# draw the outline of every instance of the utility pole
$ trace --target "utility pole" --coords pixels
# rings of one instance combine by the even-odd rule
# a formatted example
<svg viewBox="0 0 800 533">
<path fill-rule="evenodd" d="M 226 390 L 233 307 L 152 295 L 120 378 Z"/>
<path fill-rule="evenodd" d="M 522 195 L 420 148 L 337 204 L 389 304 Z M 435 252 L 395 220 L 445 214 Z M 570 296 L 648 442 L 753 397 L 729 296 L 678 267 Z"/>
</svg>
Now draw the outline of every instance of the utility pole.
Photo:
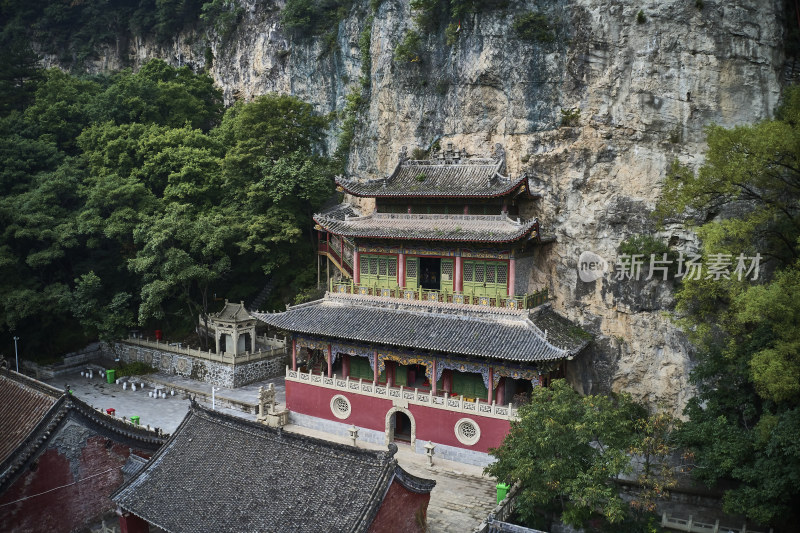
<svg viewBox="0 0 800 533">
<path fill-rule="evenodd" d="M 17 342 L 19 339 L 18 335 L 13 337 L 13 338 L 15 346 L 16 368 L 17 373 L 19 373 L 19 362 L 18 353 Z"/>
</svg>

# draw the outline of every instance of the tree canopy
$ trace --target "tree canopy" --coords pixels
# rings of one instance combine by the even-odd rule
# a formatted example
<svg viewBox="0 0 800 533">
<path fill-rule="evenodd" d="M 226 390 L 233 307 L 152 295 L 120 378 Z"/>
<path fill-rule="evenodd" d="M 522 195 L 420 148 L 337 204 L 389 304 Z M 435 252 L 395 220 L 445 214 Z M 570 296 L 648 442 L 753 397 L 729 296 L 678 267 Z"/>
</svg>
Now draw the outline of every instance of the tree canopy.
<svg viewBox="0 0 800 533">
<path fill-rule="evenodd" d="M 781 529 L 800 522 L 800 450 L 796 438 L 800 425 L 800 304 L 800 128 L 800 87 L 789 87 L 773 119 L 729 129 L 713 126 L 707 129 L 708 151 L 705 163 L 696 173 L 675 163 L 672 168 L 657 213 L 664 219 L 688 216 L 701 239 L 703 263 L 724 259 L 730 263 L 731 276 L 684 279 L 677 293 L 679 319 L 697 348 L 697 364 L 691 377 L 699 392 L 685 410 L 689 419 L 680 432 L 681 441 L 693 453 L 695 477 L 710 485 L 726 481 L 725 510 L 744 513 L 751 519 Z M 749 259 L 737 273 L 741 255 Z"/>
<path fill-rule="evenodd" d="M 650 414 L 627 395 L 612 396 L 596 395 L 579 396 L 564 380 L 555 380 L 548 388 L 534 387 L 530 402 L 519 408 L 519 420 L 511 422 L 511 430 L 500 447 L 490 452 L 498 459 L 485 470 L 500 481 L 520 484 L 516 507 L 520 520 L 532 527 L 549 529 L 553 522 L 560 520 L 570 525 L 592 529 L 606 527 L 610 531 L 639 531 L 653 518 L 654 502 L 667 494 L 674 481 L 667 459 L 673 450 L 670 439 L 674 422 L 669 415 L 661 413 Z M 643 490 L 627 503 L 621 496 L 617 480 L 624 475 L 636 477 Z M 635 469 L 632 457 L 639 458 L 639 466 Z"/>
<path fill-rule="evenodd" d="M 27 96 L 13 99 L 0 118 L 0 287 L 6 299 L 0 319 L 0 345 L 6 346 L 13 332 L 23 338 L 23 353 L 62 353 L 91 337 L 111 340 L 134 326 L 188 332 L 199 317 L 215 309 L 214 298 L 251 299 L 273 274 L 297 290 L 310 281 L 305 269 L 298 269 L 290 260 L 310 266 L 313 251 L 311 214 L 332 194 L 333 163 L 321 151 L 328 119 L 315 113 L 310 105 L 290 96 L 268 95 L 223 110 L 220 92 L 209 77 L 153 59 L 135 73 L 129 70 L 107 76 L 76 77 L 57 70 L 37 71 L 26 84 L 0 90 L 23 91 Z"/>
</svg>

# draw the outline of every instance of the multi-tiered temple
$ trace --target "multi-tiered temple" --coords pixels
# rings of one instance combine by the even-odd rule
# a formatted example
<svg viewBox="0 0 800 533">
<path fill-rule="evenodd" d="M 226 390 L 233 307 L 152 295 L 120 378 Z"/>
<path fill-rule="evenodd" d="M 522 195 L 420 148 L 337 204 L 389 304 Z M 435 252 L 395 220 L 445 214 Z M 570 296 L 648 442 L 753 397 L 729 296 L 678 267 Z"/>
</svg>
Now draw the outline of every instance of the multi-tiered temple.
<svg viewBox="0 0 800 533">
<path fill-rule="evenodd" d="M 517 178 L 505 176 L 505 153 L 498 144 L 491 158 L 472 158 L 451 147 L 424 160 L 410 160 L 403 149 L 396 170 L 387 178 L 364 181 L 339 179 L 338 187 L 352 196 L 374 200 L 374 211 L 363 215 L 346 203 L 314 216 L 320 238 L 319 251 L 339 272 L 324 299 L 288 308 L 286 312 L 254 316 L 292 335 L 292 365 L 286 376 L 287 406 L 291 412 L 359 427 L 363 438 L 408 441 L 420 451 L 426 440 L 437 444 L 437 454 L 480 461 L 463 450 L 483 452 L 500 444 L 515 414 L 515 406 L 535 387 L 564 374 L 564 364 L 587 345 L 587 335 L 551 310 L 547 302 L 547 287 L 531 287 L 531 273 L 542 243 L 538 219 L 519 219 L 520 204 L 537 198 L 524 174 Z"/>
</svg>

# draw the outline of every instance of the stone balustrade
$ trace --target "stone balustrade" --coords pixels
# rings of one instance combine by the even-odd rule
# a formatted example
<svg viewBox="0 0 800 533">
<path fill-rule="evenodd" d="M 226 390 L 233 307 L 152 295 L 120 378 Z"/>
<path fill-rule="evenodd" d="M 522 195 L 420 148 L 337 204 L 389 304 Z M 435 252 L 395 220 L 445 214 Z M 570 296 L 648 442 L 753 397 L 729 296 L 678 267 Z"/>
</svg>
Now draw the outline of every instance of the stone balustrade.
<svg viewBox="0 0 800 533">
<path fill-rule="evenodd" d="M 417 388 L 393 387 L 359 379 L 358 380 L 334 376 L 329 378 L 325 375 L 295 371 L 286 366 L 286 381 L 292 381 L 346 392 L 391 400 L 402 400 L 414 405 L 418 405 L 477 416 L 506 420 L 515 420 L 517 416 L 517 410 L 512 404 L 502 405 L 490 404 L 484 401 L 470 401 L 461 396 L 450 395 L 446 393 L 442 395 L 433 395 L 427 390 L 421 390 Z"/>
<path fill-rule="evenodd" d="M 174 343 L 161 342 L 157 340 L 152 340 L 131 337 L 122 342 L 134 345 L 182 355 L 187 355 L 193 357 L 226 364 L 241 364 L 258 361 L 278 355 L 287 353 L 286 344 L 285 340 L 274 338 L 267 338 L 268 342 L 272 347 L 266 350 L 259 350 L 256 352 L 247 352 L 237 355 L 226 353 L 217 354 L 212 350 L 204 351 L 197 348 L 183 347 Z M 265 338 L 258 338 L 262 340 Z"/>
</svg>

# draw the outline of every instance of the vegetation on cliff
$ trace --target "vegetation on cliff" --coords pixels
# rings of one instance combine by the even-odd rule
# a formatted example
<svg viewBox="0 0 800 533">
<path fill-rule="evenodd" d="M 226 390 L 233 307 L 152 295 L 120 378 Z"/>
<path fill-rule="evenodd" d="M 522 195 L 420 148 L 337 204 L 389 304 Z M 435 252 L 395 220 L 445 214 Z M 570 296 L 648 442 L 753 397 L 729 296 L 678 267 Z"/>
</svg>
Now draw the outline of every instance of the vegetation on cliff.
<svg viewBox="0 0 800 533">
<path fill-rule="evenodd" d="M 39 71 L 29 67 L 21 82 L 2 87 L 4 94 L 16 95 L 0 119 L 0 292 L 4 297 L 0 326 L 4 346 L 13 333 L 23 338 L 24 355 L 61 352 L 85 342 L 86 337 L 114 338 L 137 326 L 190 332 L 194 320 L 220 306 L 213 298 L 250 299 L 263 287 L 269 274 L 294 291 L 312 283 L 313 239 L 310 214 L 332 194 L 333 161 L 318 154 L 330 119 L 315 114 L 311 106 L 290 96 L 268 95 L 223 110 L 220 93 L 209 77 L 153 60 L 136 73 L 127 71 L 108 76 L 75 77 L 57 70 Z"/>
<path fill-rule="evenodd" d="M 788 88 L 773 120 L 729 129 L 713 126 L 708 129 L 708 152 L 706 162 L 696 174 L 677 164 L 672 168 L 658 212 L 664 218 L 688 212 L 696 222 L 704 263 L 730 257 L 733 272 L 739 255 L 762 257 L 759 269 L 743 276 L 731 275 L 729 279 L 685 279 L 677 294 L 681 322 L 698 349 L 697 364 L 691 377 L 699 392 L 684 412 L 690 418 L 680 432 L 680 441 L 693 453 L 695 477 L 708 485 L 726 481 L 725 510 L 744 513 L 752 520 L 785 528 L 800 521 L 800 448 L 796 442 L 800 431 L 800 281 L 800 87 Z"/>
</svg>

